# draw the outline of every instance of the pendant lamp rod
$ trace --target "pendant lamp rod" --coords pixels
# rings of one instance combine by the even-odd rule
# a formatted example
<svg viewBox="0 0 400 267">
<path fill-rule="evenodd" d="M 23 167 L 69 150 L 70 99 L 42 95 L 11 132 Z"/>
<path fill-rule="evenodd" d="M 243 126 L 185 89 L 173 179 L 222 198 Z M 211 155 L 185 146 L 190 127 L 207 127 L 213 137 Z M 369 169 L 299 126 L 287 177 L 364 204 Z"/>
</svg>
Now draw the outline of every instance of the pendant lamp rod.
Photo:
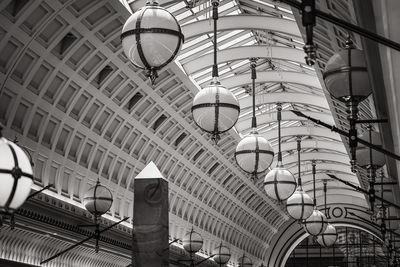
<svg viewBox="0 0 400 267">
<path fill-rule="evenodd" d="M 328 219 L 327 213 L 328 215 L 327 208 L 327 181 L 326 178 L 323 182 L 324 200 L 325 215 Z"/>
<path fill-rule="evenodd" d="M 257 58 L 250 58 L 251 73 L 252 85 L 252 115 L 253 113 L 252 122 L 252 128 L 255 130 L 257 127 L 256 117 L 255 108 L 255 89 L 256 71 L 256 66 Z"/>
<path fill-rule="evenodd" d="M 315 16 L 336 25 L 360 35 L 364 37 L 374 41 L 398 51 L 400 51 L 400 44 L 384 37 L 373 32 L 365 29 L 341 19 L 335 17 L 329 14 L 315 8 Z M 302 4 L 294 0 L 276 0 L 299 10 L 302 10 Z"/>
<path fill-rule="evenodd" d="M 316 177 L 315 179 L 316 173 L 316 161 L 314 160 L 312 160 L 312 166 L 313 182 L 313 192 L 314 198 L 313 200 L 314 208 L 316 208 Z"/>
<path fill-rule="evenodd" d="M 218 71 L 217 54 L 217 28 L 218 12 L 219 0 L 212 0 L 213 12 L 212 14 L 214 26 L 213 34 L 214 46 L 214 60 L 212 73 L 212 77 L 219 77 Z"/>
<path fill-rule="evenodd" d="M 315 123 L 331 130 L 332 131 L 349 138 L 351 136 L 349 132 L 340 129 L 333 125 L 330 125 L 326 123 L 312 117 L 306 115 L 300 111 L 296 110 L 289 110 L 298 116 L 303 117 Z M 392 158 L 396 160 L 400 161 L 400 155 L 398 155 L 379 146 L 373 144 L 355 136 L 354 135 L 355 140 L 359 143 L 371 148 Z"/>
<path fill-rule="evenodd" d="M 382 200 L 383 200 L 383 195 L 384 197 L 383 190 L 383 184 L 381 184 L 381 213 L 382 211 L 381 218 L 381 231 L 383 238 L 384 239 L 385 239 L 386 229 L 386 225 L 385 221 L 386 213 L 384 204 Z M 381 178 L 381 181 L 383 181 L 383 175 Z M 389 228 L 390 230 L 390 225 Z"/>
<path fill-rule="evenodd" d="M 281 162 L 282 160 L 281 143 L 281 113 L 282 107 L 281 103 L 277 103 L 277 111 L 278 129 L 278 162 Z"/>
<path fill-rule="evenodd" d="M 297 136 L 297 143 L 298 159 L 298 186 L 299 186 L 301 190 L 302 188 L 301 176 L 300 159 L 301 142 L 301 136 Z"/>
<path fill-rule="evenodd" d="M 369 159 L 370 163 L 369 168 L 369 190 L 368 192 L 371 211 L 374 212 L 375 194 L 375 187 L 374 187 L 376 175 L 375 170 L 373 164 L 372 152 L 372 148 L 370 146 L 369 149 Z M 372 129 L 371 125 L 368 126 L 369 136 L 369 143 L 372 143 Z"/>
</svg>

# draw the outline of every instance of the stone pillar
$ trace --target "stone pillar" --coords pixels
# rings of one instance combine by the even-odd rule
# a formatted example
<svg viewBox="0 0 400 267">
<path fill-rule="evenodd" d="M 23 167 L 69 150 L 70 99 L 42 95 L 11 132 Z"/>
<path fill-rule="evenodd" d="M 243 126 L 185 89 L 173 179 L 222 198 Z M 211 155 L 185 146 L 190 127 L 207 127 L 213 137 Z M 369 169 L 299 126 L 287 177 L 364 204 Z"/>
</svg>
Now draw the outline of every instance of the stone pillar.
<svg viewBox="0 0 400 267">
<path fill-rule="evenodd" d="M 134 207 L 133 230 L 133 267 L 156 267 L 169 266 L 169 223 L 168 200 L 168 181 L 162 175 L 154 163 L 150 162 L 137 176 L 134 181 Z"/>
</svg>

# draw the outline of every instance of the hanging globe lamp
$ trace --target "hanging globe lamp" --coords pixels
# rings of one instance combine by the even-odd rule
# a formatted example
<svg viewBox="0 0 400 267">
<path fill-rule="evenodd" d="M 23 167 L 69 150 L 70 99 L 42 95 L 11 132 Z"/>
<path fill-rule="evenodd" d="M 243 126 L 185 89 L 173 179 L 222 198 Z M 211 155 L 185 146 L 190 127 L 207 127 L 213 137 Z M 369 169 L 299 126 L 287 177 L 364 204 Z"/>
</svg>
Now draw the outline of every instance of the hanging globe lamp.
<svg viewBox="0 0 400 267">
<path fill-rule="evenodd" d="M 213 37 L 214 51 L 214 61 L 212 75 L 212 80 L 209 86 L 197 93 L 193 100 L 192 108 L 191 109 L 193 118 L 196 125 L 204 131 L 211 134 L 212 140 L 217 144 L 220 139 L 220 134 L 229 131 L 235 124 L 238 119 L 240 111 L 239 103 L 235 96 L 226 87 L 222 86 L 219 80 L 217 60 L 217 25 L 219 0 L 213 0 L 212 3 L 213 9 L 214 31 Z"/>
<path fill-rule="evenodd" d="M 372 89 L 369 78 L 365 56 L 363 51 L 355 48 L 351 39 L 349 38 L 346 42 L 345 49 L 335 54 L 328 60 L 323 77 L 328 91 L 333 97 L 343 102 L 347 103 L 351 101 L 358 103 L 362 101 L 372 93 Z"/>
<path fill-rule="evenodd" d="M 245 136 L 238 144 L 235 151 L 235 159 L 239 167 L 245 172 L 252 175 L 252 178 L 255 179 L 257 175 L 267 170 L 273 161 L 274 153 L 273 149 L 269 142 L 265 138 L 258 134 L 257 129 L 257 125 L 255 113 L 255 94 L 256 64 L 257 58 L 251 58 L 250 61 L 251 70 L 252 88 L 252 96 L 253 102 L 252 109 L 253 113 L 252 122 L 252 130 L 249 135 Z"/>
<path fill-rule="evenodd" d="M 153 84 L 158 76 L 157 72 L 175 59 L 179 51 L 184 40 L 180 25 L 174 16 L 164 8 L 159 6 L 156 0 L 149 0 L 144 7 L 138 10 L 130 16 L 123 27 L 121 37 L 123 50 L 128 59 L 138 68 L 146 70 L 148 76 Z"/>
<path fill-rule="evenodd" d="M 317 236 L 317 241 L 321 246 L 325 247 L 329 247 L 335 244 L 338 235 L 336 229 L 332 224 L 328 223 L 328 224 L 325 231 L 321 234 Z"/>
<path fill-rule="evenodd" d="M 321 246 L 325 247 L 329 247 L 333 245 L 336 241 L 338 235 L 336 229 L 332 224 L 328 223 L 325 231 L 317 236 L 317 241 Z M 328 217 L 327 200 L 327 180 L 323 180 L 324 190 L 324 201 L 325 211 L 325 215 L 326 219 Z"/>
<path fill-rule="evenodd" d="M 322 212 L 315 208 L 312 213 L 310 217 L 309 217 L 303 222 L 304 228 L 308 234 L 312 235 L 313 236 L 317 236 L 323 233 L 326 229 L 328 222 L 325 216 Z"/>
<path fill-rule="evenodd" d="M 244 255 L 243 256 L 239 258 L 238 263 L 239 264 L 238 267 L 251 267 L 253 266 L 252 261 L 250 258 Z"/>
<path fill-rule="evenodd" d="M 323 233 L 326 229 L 328 222 L 325 215 L 320 211 L 317 209 L 316 200 L 316 187 L 315 182 L 316 184 L 316 163 L 314 159 L 312 162 L 313 185 L 313 189 L 314 197 L 313 202 L 314 208 L 313 212 L 310 217 L 304 220 L 303 224 L 305 229 L 307 233 L 313 236 L 317 236 Z"/>
<path fill-rule="evenodd" d="M 295 192 L 297 185 L 295 178 L 291 172 L 285 168 L 282 162 L 281 141 L 281 113 L 282 107 L 279 102 L 277 105 L 278 132 L 278 161 L 276 166 L 272 170 L 268 172 L 264 180 L 264 189 L 266 193 L 269 197 L 279 201 L 283 201 L 287 199 Z"/>
<path fill-rule="evenodd" d="M 0 214 L 12 215 L 26 200 L 30 193 L 33 182 L 33 172 L 30 160 L 26 153 L 17 145 L 3 137 L 0 130 L 0 179 L 1 183 L 0 190 Z"/>
<path fill-rule="evenodd" d="M 224 264 L 228 263 L 231 257 L 231 254 L 229 248 L 226 248 L 228 247 L 222 245 L 222 242 L 220 245 L 213 250 L 212 255 L 213 255 L 212 258 L 217 264 Z"/>
<path fill-rule="evenodd" d="M 362 144 L 360 144 L 357 148 L 356 154 L 357 158 L 357 163 L 360 167 L 367 168 L 371 168 L 378 169 L 382 167 L 386 164 L 385 155 L 382 153 L 372 149 Z M 358 137 L 363 140 L 378 146 L 382 146 L 382 142 L 381 137 L 379 132 L 373 131 L 370 129 L 369 131 L 365 131 Z M 369 157 L 372 156 L 372 158 Z"/>
<path fill-rule="evenodd" d="M 113 201 L 113 197 L 111 191 L 106 187 L 102 185 L 101 185 L 100 181 L 97 181 L 96 185 L 90 188 L 89 189 L 85 194 L 83 198 L 83 203 L 86 209 L 93 215 L 97 218 L 108 212 L 112 205 Z"/>
<path fill-rule="evenodd" d="M 189 232 L 183 237 L 182 242 L 184 249 L 190 254 L 198 252 L 202 247 L 203 243 L 203 239 L 199 233 L 195 232 L 193 228 L 192 228 L 190 232 Z"/>
<path fill-rule="evenodd" d="M 349 37 L 346 42 L 345 49 L 333 55 L 328 61 L 323 76 L 328 92 L 335 98 L 345 103 L 346 107 L 347 117 L 350 125 L 349 130 L 349 144 L 351 160 L 350 161 L 352 172 L 356 172 L 356 162 L 357 134 L 356 121 L 358 118 L 358 104 L 370 95 L 372 91 L 365 58 L 363 51 L 356 49 L 349 35 Z"/>
<path fill-rule="evenodd" d="M 312 215 L 313 211 L 313 201 L 311 197 L 305 192 L 302 187 L 301 176 L 301 171 L 300 166 L 301 162 L 300 160 L 301 142 L 301 138 L 299 135 L 297 139 L 298 163 L 298 177 L 297 188 L 295 192 L 287 199 L 286 206 L 287 211 L 292 218 L 296 220 L 300 220 L 301 221 L 306 219 Z"/>
</svg>

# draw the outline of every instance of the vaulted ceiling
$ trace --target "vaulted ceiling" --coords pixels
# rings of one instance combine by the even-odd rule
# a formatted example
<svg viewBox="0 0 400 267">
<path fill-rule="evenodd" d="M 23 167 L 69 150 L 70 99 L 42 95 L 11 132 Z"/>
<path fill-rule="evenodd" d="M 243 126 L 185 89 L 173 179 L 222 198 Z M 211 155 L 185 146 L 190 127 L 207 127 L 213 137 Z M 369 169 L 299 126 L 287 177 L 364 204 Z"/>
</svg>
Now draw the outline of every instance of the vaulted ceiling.
<svg viewBox="0 0 400 267">
<path fill-rule="evenodd" d="M 339 135 L 296 116 L 288 110 L 296 109 L 330 124 L 347 127 L 346 114 L 343 105 L 330 97 L 321 81 L 321 74 L 329 57 L 342 47 L 347 34 L 343 30 L 319 21 L 315 31 L 318 61 L 314 69 L 304 63 L 302 28 L 298 28 L 299 14 L 284 4 L 270 0 L 222 0 L 219 7 L 218 60 L 221 82 L 235 94 L 241 106 L 241 115 L 234 129 L 223 135 L 218 145 L 213 144 L 209 137 L 194 124 L 190 110 L 194 95 L 211 81 L 212 49 L 212 27 L 210 21 L 210 3 L 206 1 L 160 1 L 180 22 L 186 40 L 177 59 L 161 71 L 155 85 L 151 85 L 144 72 L 134 67 L 123 53 L 120 38 L 121 28 L 131 12 L 143 6 L 145 1 L 39 0 L 35 1 L 9 0 L 0 2 L 0 121 L 4 126 L 3 134 L 11 139 L 15 137 L 33 155 L 36 189 L 51 183 L 55 185 L 47 194 L 82 208 L 81 200 L 84 193 L 98 178 L 113 191 L 114 203 L 106 218 L 116 220 L 133 214 L 133 178 L 152 160 L 169 181 L 170 225 L 171 238 L 181 238 L 192 225 L 201 233 L 205 241 L 202 252 L 208 255 L 221 240 L 229 245 L 233 253 L 233 263 L 244 251 L 256 262 L 262 261 L 272 237 L 289 218 L 283 205 L 268 198 L 263 191 L 262 178 L 254 182 L 236 165 L 233 155 L 239 139 L 250 131 L 251 108 L 249 58 L 257 57 L 256 101 L 259 132 L 268 139 L 277 152 L 276 102 L 283 103 L 282 144 L 284 165 L 297 177 L 296 136 L 302 136 L 302 159 L 301 170 L 306 190 L 311 190 L 311 160 L 317 160 L 317 177 L 319 190 L 323 179 L 328 179 L 327 173 L 332 173 L 355 184 L 363 184 L 366 179 L 351 172 L 346 147 Z M 320 1 L 317 6 L 351 22 L 354 10 L 350 1 L 337 0 L 334 5 Z M 363 196 L 330 179 L 329 183 L 331 200 L 345 195 L 344 202 L 358 197 L 367 206 Z M 360 105 L 362 119 L 375 117 L 372 97 Z M 356 36 L 355 42 L 362 45 Z"/>
</svg>

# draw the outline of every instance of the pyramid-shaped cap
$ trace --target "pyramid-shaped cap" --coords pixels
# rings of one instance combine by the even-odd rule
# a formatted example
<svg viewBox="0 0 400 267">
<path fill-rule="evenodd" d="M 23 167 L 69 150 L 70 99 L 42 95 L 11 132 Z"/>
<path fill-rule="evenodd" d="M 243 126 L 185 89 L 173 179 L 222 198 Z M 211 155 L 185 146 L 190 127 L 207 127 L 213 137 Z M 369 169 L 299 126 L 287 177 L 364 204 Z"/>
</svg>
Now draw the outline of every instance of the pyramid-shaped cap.
<svg viewBox="0 0 400 267">
<path fill-rule="evenodd" d="M 159 178 L 163 179 L 167 181 L 163 176 L 157 166 L 152 161 L 134 178 L 137 179 L 155 179 Z"/>
</svg>

